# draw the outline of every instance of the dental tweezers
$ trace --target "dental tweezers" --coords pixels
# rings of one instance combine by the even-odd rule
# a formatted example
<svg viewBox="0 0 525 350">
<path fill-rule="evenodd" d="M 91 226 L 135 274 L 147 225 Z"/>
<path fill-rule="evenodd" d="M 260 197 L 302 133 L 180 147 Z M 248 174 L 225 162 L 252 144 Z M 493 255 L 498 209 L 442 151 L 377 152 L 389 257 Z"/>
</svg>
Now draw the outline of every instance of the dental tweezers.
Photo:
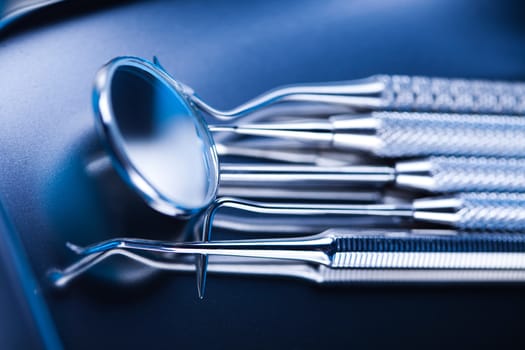
<svg viewBox="0 0 525 350">
<path fill-rule="evenodd" d="M 499 234 L 473 233 L 468 234 L 452 232 L 432 231 L 424 233 L 371 231 L 362 233 L 342 230 L 329 230 L 317 235 L 296 238 L 255 240 L 239 240 L 178 243 L 126 238 L 109 240 L 85 248 L 69 245 L 73 250 L 80 254 L 85 255 L 83 259 L 63 271 L 54 270 L 51 277 L 55 285 L 61 285 L 69 280 L 63 276 L 74 276 L 93 265 L 94 260 L 100 261 L 101 255 L 113 251 L 185 254 L 234 256 L 238 257 L 279 259 L 292 260 L 321 265 L 334 269 L 376 269 L 443 270 L 464 270 L 521 271 L 525 269 L 525 234 Z M 199 280 L 199 293 L 202 297 L 204 290 L 206 264 L 197 267 L 197 272 L 202 276 Z"/>
</svg>

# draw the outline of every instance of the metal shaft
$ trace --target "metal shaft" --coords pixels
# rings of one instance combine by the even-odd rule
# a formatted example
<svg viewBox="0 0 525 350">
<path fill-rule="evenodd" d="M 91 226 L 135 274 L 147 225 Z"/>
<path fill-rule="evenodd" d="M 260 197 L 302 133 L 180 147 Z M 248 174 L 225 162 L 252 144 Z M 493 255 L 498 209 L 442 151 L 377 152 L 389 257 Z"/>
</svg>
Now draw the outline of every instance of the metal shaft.
<svg viewBox="0 0 525 350">
<path fill-rule="evenodd" d="M 385 87 L 381 95 L 385 109 L 413 111 L 467 113 L 506 114 L 515 114 L 520 115 L 525 113 L 525 84 L 517 82 L 509 82 L 478 80 L 456 79 L 402 76 L 398 75 L 390 76 L 384 75 L 375 77 L 384 82 Z"/>
<path fill-rule="evenodd" d="M 244 197 L 267 191 L 272 193 L 273 198 L 289 198 L 316 199 L 323 198 L 323 194 L 318 192 L 322 189 L 329 192 L 329 188 L 318 187 L 328 185 L 347 186 L 350 192 L 352 186 L 362 188 L 363 186 L 375 187 L 393 183 L 401 187 L 440 193 L 451 192 L 480 192 L 484 191 L 503 192 L 525 192 L 525 160 L 512 158 L 464 157 L 430 157 L 424 159 L 398 162 L 395 167 L 379 166 L 321 166 L 280 164 L 276 165 L 258 164 L 221 164 L 221 191 L 223 195 L 228 195 Z M 335 193 L 330 193 L 331 198 L 338 198 L 343 195 L 339 189 L 339 196 Z M 294 187 L 302 187 L 302 190 L 293 190 Z M 310 192 L 304 188 L 312 188 Z"/>
<path fill-rule="evenodd" d="M 220 126 L 220 130 L 246 135 L 292 139 L 315 145 L 328 146 L 343 150 L 368 152 L 381 157 L 406 157 L 436 155 L 469 156 L 525 157 L 525 118 L 514 116 L 412 113 L 386 112 L 373 112 L 367 115 L 357 116 L 337 116 L 325 121 L 309 122 L 298 122 Z"/>
<path fill-rule="evenodd" d="M 272 259 L 251 259 L 211 256 L 208 265 L 208 272 L 213 274 L 230 275 L 280 277 L 299 279 L 322 285 L 333 285 L 371 283 L 432 283 L 525 283 L 525 270 L 507 269 L 389 269 L 354 268 L 339 269 L 318 265 Z M 112 256 L 121 255 L 147 266 L 157 269 L 181 273 L 196 272 L 196 267 L 192 259 L 168 258 L 164 259 L 149 257 L 137 252 L 120 249 L 116 249 L 97 254 L 89 255 L 62 270 L 52 270 L 50 276 L 55 286 L 63 287 L 70 283 L 73 279 Z"/>
<path fill-rule="evenodd" d="M 525 231 L 525 193 L 505 193 L 475 192 L 473 193 L 461 193 L 454 196 L 424 198 L 415 200 L 412 204 L 371 204 L 367 205 L 349 204 L 320 204 L 298 203 L 265 203 L 233 198 L 222 197 L 218 200 L 221 206 L 254 213 L 265 214 L 306 216 L 323 215 L 359 216 L 364 217 L 377 217 L 401 219 L 410 219 L 425 223 L 446 225 L 464 230 L 513 231 L 511 232 Z"/>
<path fill-rule="evenodd" d="M 241 117 L 267 106 L 281 102 L 300 102 L 321 103 L 346 106 L 355 109 L 375 109 L 405 111 L 504 114 L 520 115 L 525 113 L 525 83 L 507 82 L 419 77 L 378 75 L 365 79 L 352 81 L 317 84 L 291 85 L 275 89 L 261 95 L 233 109 L 225 111 L 218 110 L 208 105 L 188 88 L 187 92 L 198 107 L 219 119 L 229 119 L 233 117 Z"/>
</svg>

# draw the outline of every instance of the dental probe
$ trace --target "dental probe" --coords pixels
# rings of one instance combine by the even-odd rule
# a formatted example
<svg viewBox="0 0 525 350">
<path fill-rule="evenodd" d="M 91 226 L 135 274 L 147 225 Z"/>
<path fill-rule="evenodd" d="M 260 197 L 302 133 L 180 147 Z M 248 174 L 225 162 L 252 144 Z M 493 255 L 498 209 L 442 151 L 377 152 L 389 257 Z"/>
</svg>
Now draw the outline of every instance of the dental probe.
<svg viewBox="0 0 525 350">
<path fill-rule="evenodd" d="M 233 163 L 220 165 L 220 191 L 232 194 L 231 188 L 236 188 L 250 186 L 274 189 L 281 187 L 300 186 L 309 187 L 323 185 L 351 185 L 380 186 L 390 184 L 394 184 L 400 187 L 431 192 L 481 192 L 485 191 L 504 192 L 525 192 L 525 159 L 477 157 L 445 157 L 433 156 L 425 159 L 402 161 L 398 162 L 394 167 L 380 166 L 349 165 L 343 166 L 324 166 L 281 164 L 237 164 Z M 277 199 L 289 194 L 281 194 L 277 191 L 273 191 Z M 308 192 L 303 196 L 295 191 L 298 198 L 304 198 Z M 253 190 L 248 187 L 243 193 Z M 254 192 L 259 192 L 257 188 L 253 188 Z"/>
<path fill-rule="evenodd" d="M 372 112 L 364 115 L 344 115 L 334 116 L 324 120 L 291 122 L 261 123 L 230 125 L 209 125 L 211 131 L 228 131 L 243 135 L 279 138 L 302 141 L 306 144 L 315 145 L 343 150 L 367 152 L 381 157 L 406 157 L 436 155 L 525 157 L 525 118 L 517 116 L 477 115 L 467 114 L 410 113 L 390 112 Z"/>
</svg>

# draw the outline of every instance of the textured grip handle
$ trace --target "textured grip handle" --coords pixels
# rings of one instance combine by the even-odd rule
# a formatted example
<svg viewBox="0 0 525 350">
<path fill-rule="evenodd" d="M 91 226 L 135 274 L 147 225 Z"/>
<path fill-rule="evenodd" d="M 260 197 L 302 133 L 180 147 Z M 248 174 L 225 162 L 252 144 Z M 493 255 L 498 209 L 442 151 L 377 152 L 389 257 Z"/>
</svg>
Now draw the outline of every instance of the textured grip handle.
<svg viewBox="0 0 525 350">
<path fill-rule="evenodd" d="M 503 116 L 413 113 L 383 112 L 374 112 L 372 116 L 379 121 L 379 126 L 375 131 L 382 145 L 375 150 L 376 155 L 384 157 L 396 157 L 438 155 L 521 157 L 525 156 L 525 118 L 514 116 Z"/>
<path fill-rule="evenodd" d="M 458 195 L 462 202 L 462 206 L 458 212 L 458 220 L 456 224 L 459 229 L 477 230 L 516 231 L 525 231 L 525 194 L 509 193 L 466 193 Z"/>
<path fill-rule="evenodd" d="M 467 113 L 486 113 L 525 114 L 525 83 L 456 79 L 398 76 L 390 76 L 382 75 L 376 77 L 385 84 L 385 89 L 382 95 L 385 107 L 392 110 Z"/>
<path fill-rule="evenodd" d="M 385 269 L 370 268 L 366 269 L 346 268 L 332 268 L 321 265 L 317 268 L 318 274 L 315 282 L 322 284 L 363 284 L 378 283 L 382 284 L 413 283 L 463 283 L 472 282 L 476 283 L 499 282 L 512 282 L 523 283 L 525 280 L 525 271 L 521 270 L 491 269 L 493 270 L 481 269 L 477 270 L 463 269 Z"/>
<path fill-rule="evenodd" d="M 479 233 L 440 234 L 396 233 L 374 234 L 354 234 L 348 235 L 342 234 L 338 235 L 336 230 L 331 230 L 337 237 L 335 251 L 339 253 L 350 252 L 420 252 L 434 253 L 441 252 L 525 252 L 525 235 L 521 234 L 507 233 L 495 233 L 491 234 Z M 485 194 L 477 194 L 479 197 Z M 525 202 L 525 196 L 522 200 Z"/>
<path fill-rule="evenodd" d="M 368 236 L 364 235 L 355 235 L 351 237 L 342 236 L 337 239 L 335 252 L 332 258 L 331 268 L 366 268 L 455 269 L 521 269 L 525 268 L 525 235 L 519 234 L 500 233 L 488 234 L 484 233 L 438 234 L 398 234 Z"/>
<path fill-rule="evenodd" d="M 434 183 L 434 190 L 441 192 L 458 192 L 462 191 L 475 192 L 493 191 L 494 192 L 525 192 L 525 159 L 507 158 L 467 157 L 443 157 L 436 156 L 428 158 L 431 166 L 430 175 Z"/>
</svg>

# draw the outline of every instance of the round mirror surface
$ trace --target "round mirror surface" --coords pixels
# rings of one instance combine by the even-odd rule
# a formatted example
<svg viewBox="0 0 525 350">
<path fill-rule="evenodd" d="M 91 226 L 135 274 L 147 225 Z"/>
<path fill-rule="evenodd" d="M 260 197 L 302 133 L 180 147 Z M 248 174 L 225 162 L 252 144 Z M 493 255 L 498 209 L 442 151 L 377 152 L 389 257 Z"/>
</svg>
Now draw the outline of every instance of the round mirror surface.
<svg viewBox="0 0 525 350">
<path fill-rule="evenodd" d="M 122 171 L 127 179 L 146 199 L 155 209 L 170 215 L 187 214 L 207 206 L 215 197 L 218 179 L 218 164 L 212 138 L 203 119 L 191 107 L 175 85 L 163 77 L 162 73 L 155 71 L 155 67 L 120 64 L 116 66 L 106 78 L 109 85 L 108 111 L 100 110 L 103 122 L 107 124 L 109 119 L 113 125 L 105 125 L 106 137 L 112 137 L 110 144 Z M 104 117 L 103 113 L 111 113 L 111 118 Z"/>
</svg>

